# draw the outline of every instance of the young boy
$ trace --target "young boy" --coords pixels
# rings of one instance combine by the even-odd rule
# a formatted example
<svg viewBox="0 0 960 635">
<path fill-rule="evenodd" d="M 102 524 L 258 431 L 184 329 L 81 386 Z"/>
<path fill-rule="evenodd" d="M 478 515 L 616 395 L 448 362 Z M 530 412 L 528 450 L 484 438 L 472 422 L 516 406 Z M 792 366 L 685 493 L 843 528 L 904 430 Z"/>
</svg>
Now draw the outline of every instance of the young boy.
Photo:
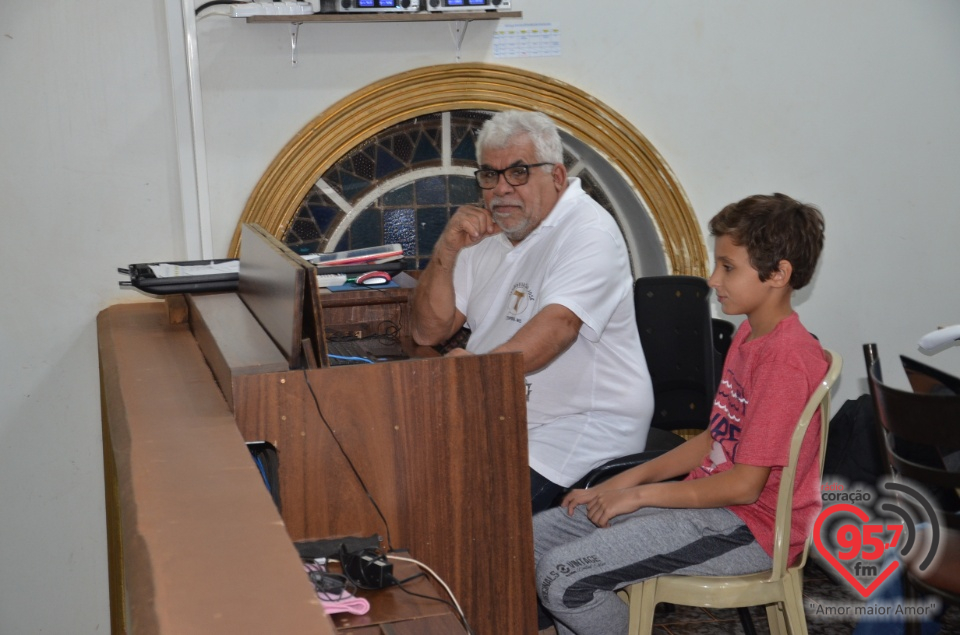
<svg viewBox="0 0 960 635">
<path fill-rule="evenodd" d="M 824 222 L 819 210 L 782 194 L 752 196 L 726 207 L 709 222 L 715 240 L 715 269 L 709 280 L 724 313 L 747 315 L 731 343 L 707 430 L 672 451 L 618 475 L 591 489 L 571 491 L 559 507 L 534 516 L 534 536 L 538 593 L 545 609 L 553 615 L 559 634 L 626 633 L 629 609 L 614 592 L 635 582 L 663 574 L 736 575 L 770 569 L 777 493 L 782 467 L 786 464 L 790 438 L 807 399 L 822 379 L 828 366 L 818 341 L 805 330 L 791 306 L 791 293 L 810 282 L 823 244 Z M 790 558 L 798 556 L 820 509 L 818 456 L 820 422 L 815 417 L 801 450 L 795 486 Z M 686 475 L 683 481 L 667 480 Z"/>
</svg>

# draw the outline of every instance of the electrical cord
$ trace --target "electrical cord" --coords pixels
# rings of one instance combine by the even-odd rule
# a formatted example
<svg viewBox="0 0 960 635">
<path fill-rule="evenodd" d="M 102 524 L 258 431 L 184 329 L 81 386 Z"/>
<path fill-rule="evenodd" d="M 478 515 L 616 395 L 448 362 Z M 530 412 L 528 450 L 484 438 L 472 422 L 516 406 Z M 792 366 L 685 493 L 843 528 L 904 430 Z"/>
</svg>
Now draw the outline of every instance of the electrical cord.
<svg viewBox="0 0 960 635">
<path fill-rule="evenodd" d="M 377 590 L 385 587 L 380 583 L 384 580 L 397 587 L 406 594 L 443 603 L 453 609 L 469 635 L 475 635 L 462 609 L 448 585 L 428 566 L 422 562 L 413 558 L 400 556 L 390 553 L 383 554 L 374 549 L 365 549 L 358 552 L 347 552 L 345 547 L 341 545 L 339 558 L 328 558 L 327 562 L 338 562 L 341 567 L 343 577 L 349 585 L 355 588 L 367 590 Z M 373 580 L 368 579 L 369 574 L 359 567 L 351 574 L 351 566 L 347 561 L 355 562 L 362 559 L 367 568 L 387 565 L 388 558 L 413 563 L 425 570 L 442 586 L 450 600 L 439 597 L 415 592 L 406 588 L 404 584 L 425 575 L 422 571 L 401 580 L 392 575 L 392 566 L 389 567 L 390 572 L 384 574 L 383 580 L 378 580 L 375 573 Z"/>
<path fill-rule="evenodd" d="M 410 591 L 402 586 L 399 581 L 397 583 L 401 590 L 411 595 L 442 602 L 455 609 L 466 630 L 469 635 L 474 635 L 474 632 L 470 626 L 462 609 L 448 585 L 428 566 L 422 562 L 413 558 L 398 556 L 392 553 L 385 554 L 388 559 L 392 559 L 414 563 L 426 571 L 443 587 L 451 601 L 444 600 L 443 598 L 424 595 Z M 423 574 L 419 574 L 408 579 L 412 579 Z"/>
<path fill-rule="evenodd" d="M 351 356 L 347 356 L 339 355 L 328 353 L 328 358 L 361 363 L 374 363 L 373 360 L 361 357 Z"/>
<path fill-rule="evenodd" d="M 212 0 L 207 2 L 206 2 L 196 8 L 195 15 L 199 15 L 202 11 L 208 8 L 219 5 L 227 5 L 248 3 L 253 0 Z"/>
</svg>

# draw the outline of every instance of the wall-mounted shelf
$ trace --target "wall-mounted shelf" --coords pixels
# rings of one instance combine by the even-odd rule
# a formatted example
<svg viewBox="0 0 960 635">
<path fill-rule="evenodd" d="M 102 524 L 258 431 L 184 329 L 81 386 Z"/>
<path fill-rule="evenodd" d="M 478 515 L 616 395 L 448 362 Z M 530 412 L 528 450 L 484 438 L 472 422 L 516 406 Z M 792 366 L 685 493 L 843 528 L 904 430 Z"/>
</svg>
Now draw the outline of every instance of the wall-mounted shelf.
<svg viewBox="0 0 960 635">
<path fill-rule="evenodd" d="M 248 23 L 359 23 L 382 22 L 431 22 L 450 21 L 463 22 L 487 20 L 498 20 L 504 18 L 522 18 L 522 11 L 465 11 L 463 12 L 430 12 L 408 13 L 367 13 L 319 14 L 288 16 L 252 16 L 245 18 Z"/>
<path fill-rule="evenodd" d="M 291 31 L 291 64 L 297 66 L 297 41 L 300 24 L 317 23 L 364 23 L 429 22 L 455 22 L 457 26 L 453 37 L 456 49 L 456 57 L 459 62 L 462 43 L 467 27 L 471 21 L 498 20 L 504 18 L 522 18 L 522 11 L 464 11 L 458 12 L 379 13 L 325 14 L 270 16 L 251 16 L 246 18 L 247 23 L 289 23 Z"/>
</svg>

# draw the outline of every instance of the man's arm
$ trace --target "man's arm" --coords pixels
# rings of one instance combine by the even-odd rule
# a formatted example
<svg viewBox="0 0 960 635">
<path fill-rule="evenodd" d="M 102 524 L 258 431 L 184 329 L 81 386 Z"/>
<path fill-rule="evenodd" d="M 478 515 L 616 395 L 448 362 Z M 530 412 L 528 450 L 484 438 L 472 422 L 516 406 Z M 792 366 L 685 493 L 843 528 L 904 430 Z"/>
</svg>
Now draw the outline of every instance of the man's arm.
<svg viewBox="0 0 960 635">
<path fill-rule="evenodd" d="M 414 291 L 411 313 L 411 331 L 414 341 L 421 345 L 434 345 L 442 343 L 454 335 L 465 322 L 465 316 L 456 309 L 453 272 L 458 253 L 464 248 L 476 244 L 488 236 L 501 232 L 486 209 L 473 206 L 462 206 L 451 218 L 436 244 L 430 262 L 421 275 Z"/>
<path fill-rule="evenodd" d="M 566 307 L 558 304 L 553 304 L 544 307 L 508 341 L 492 350 L 491 352 L 519 352 L 523 354 L 525 374 L 537 371 L 546 366 L 568 349 L 576 341 L 582 322 L 579 317 Z"/>
</svg>

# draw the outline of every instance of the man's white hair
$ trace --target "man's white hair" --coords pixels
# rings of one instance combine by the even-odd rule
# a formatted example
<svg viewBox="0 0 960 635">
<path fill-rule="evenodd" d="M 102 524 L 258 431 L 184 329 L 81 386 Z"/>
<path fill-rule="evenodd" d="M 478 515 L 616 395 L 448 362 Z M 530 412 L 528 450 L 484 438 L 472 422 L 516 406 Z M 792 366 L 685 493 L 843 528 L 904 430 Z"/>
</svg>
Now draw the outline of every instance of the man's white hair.
<svg viewBox="0 0 960 635">
<path fill-rule="evenodd" d="M 485 150 L 502 149 L 518 141 L 517 137 L 525 135 L 532 141 L 536 153 L 535 162 L 541 162 L 559 164 L 563 163 L 563 148 L 557 127 L 547 115 L 537 112 L 513 110 L 496 112 L 483 126 L 478 135 L 476 145 L 478 163 L 481 162 Z"/>
</svg>

